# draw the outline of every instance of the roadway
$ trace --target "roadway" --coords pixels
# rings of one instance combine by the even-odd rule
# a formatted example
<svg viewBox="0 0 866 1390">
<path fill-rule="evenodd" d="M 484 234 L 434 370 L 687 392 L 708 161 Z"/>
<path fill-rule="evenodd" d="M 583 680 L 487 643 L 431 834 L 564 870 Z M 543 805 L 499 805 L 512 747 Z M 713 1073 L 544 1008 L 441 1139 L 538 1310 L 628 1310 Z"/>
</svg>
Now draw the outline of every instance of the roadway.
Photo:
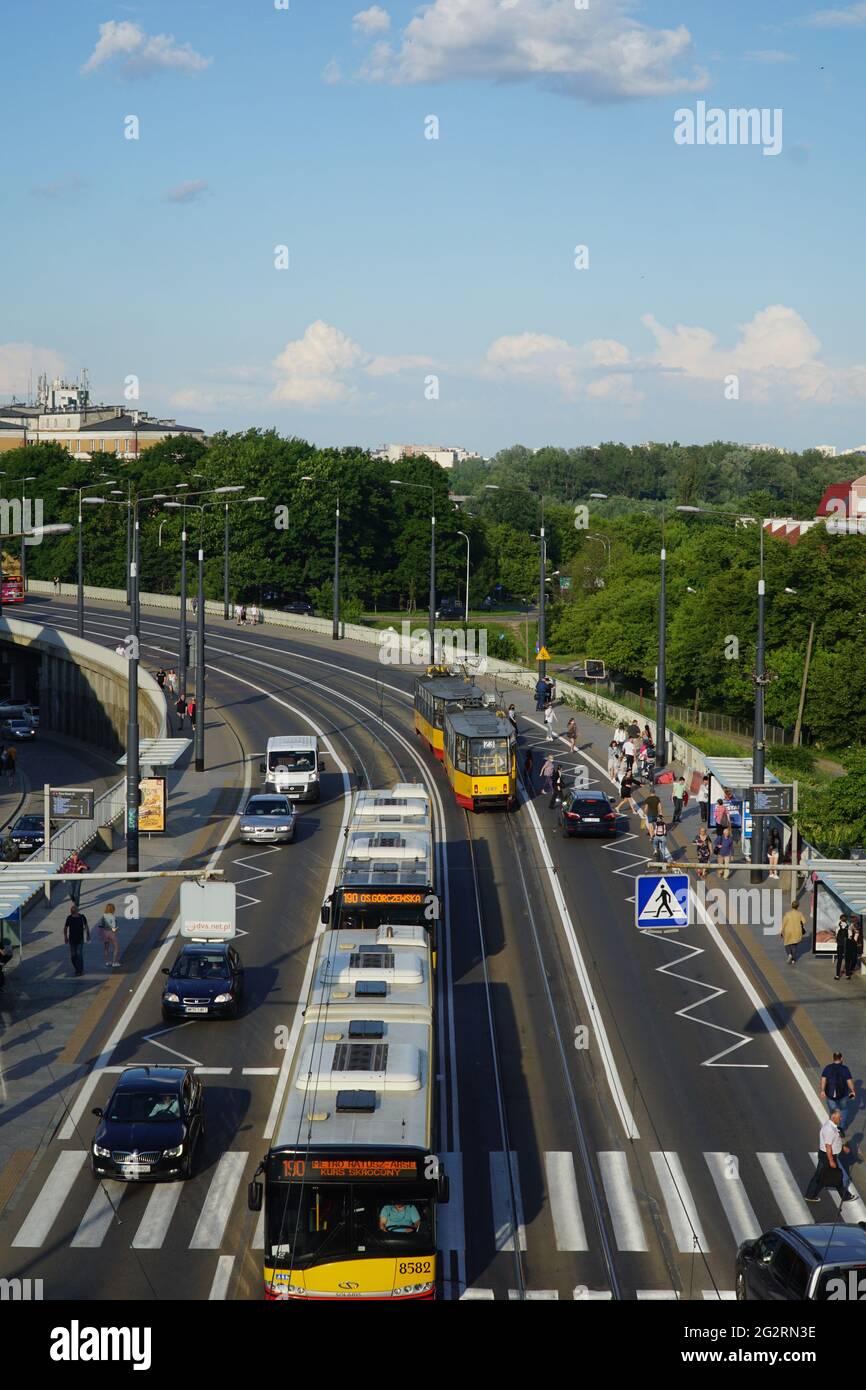
<svg viewBox="0 0 866 1390">
<path fill-rule="evenodd" d="M 512 816 L 468 817 L 454 806 L 444 777 L 412 735 L 411 672 L 378 664 L 375 649 L 265 629 L 242 629 L 208 618 L 208 719 L 226 718 L 254 763 L 271 733 L 321 731 L 358 784 L 428 779 L 447 856 L 450 930 L 440 973 L 440 1148 L 451 1172 L 453 1198 L 442 1229 L 445 1297 L 487 1298 L 730 1297 L 736 1243 L 770 1224 L 829 1217 L 831 1196 L 812 1209 L 799 1196 L 810 1174 L 817 1123 L 796 1068 L 765 1030 L 726 941 L 699 927 L 675 936 L 637 935 L 630 898 L 646 847 L 630 832 L 611 842 L 562 841 L 552 812 L 538 799 Z M 158 1042 L 206 1067 L 208 1135 L 203 1161 L 191 1182 L 180 1188 L 97 1190 L 78 1158 L 88 1146 L 89 1122 L 50 1145 L 13 1210 L 0 1220 L 0 1272 L 45 1278 L 47 1297 L 259 1298 L 261 1281 L 256 1218 L 245 1210 L 245 1186 L 262 1152 L 279 1078 L 274 1028 L 291 1022 L 337 843 L 345 782 L 338 769 L 328 770 L 320 805 L 303 809 L 296 845 L 261 851 L 229 843 L 220 862 L 250 897 L 240 946 L 248 971 L 249 1001 L 238 1023 L 190 1025 L 159 1034 Z M 145 988 L 114 1064 L 153 1058 L 160 986 Z M 175 661 L 177 617 L 143 611 L 142 656 L 151 668 Z M 114 648 L 129 626 L 122 608 L 88 603 L 85 635 Z M 21 616 L 69 630 L 75 618 L 68 602 L 31 598 Z M 581 757 L 596 784 L 606 786 L 599 731 Z M 110 1076 L 101 1077 L 92 1104 L 107 1098 Z M 542 742 L 542 732 L 528 719 L 524 740 Z M 863 1204 L 845 1207 L 845 1220 L 864 1219 Z"/>
</svg>

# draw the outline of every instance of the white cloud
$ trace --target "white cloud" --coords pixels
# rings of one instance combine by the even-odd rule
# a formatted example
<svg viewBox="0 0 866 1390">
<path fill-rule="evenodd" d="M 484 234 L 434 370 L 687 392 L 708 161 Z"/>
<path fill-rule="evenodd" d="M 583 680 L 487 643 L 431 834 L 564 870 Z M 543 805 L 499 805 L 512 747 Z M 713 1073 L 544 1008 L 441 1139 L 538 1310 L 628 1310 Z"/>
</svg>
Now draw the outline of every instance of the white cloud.
<svg viewBox="0 0 866 1390">
<path fill-rule="evenodd" d="M 169 70 L 192 74 L 202 71 L 212 62 L 194 50 L 189 43 L 178 45 L 172 35 L 162 34 L 150 36 L 136 23 L 129 21 L 109 21 L 100 25 L 99 38 L 92 53 L 81 69 L 82 74 L 89 75 L 115 59 L 122 60 L 121 69 L 127 76 L 146 76 L 158 71 Z"/>
<path fill-rule="evenodd" d="M 747 61 L 765 64 L 782 64 L 797 61 L 797 55 L 783 50 L 768 49 L 764 50 L 754 50 L 748 51 L 743 55 Z"/>
<path fill-rule="evenodd" d="M 581 345 L 573 345 L 564 339 L 545 334 L 527 332 L 498 338 L 489 346 L 480 375 L 500 380 L 516 377 L 536 380 L 540 385 L 553 383 L 567 399 L 575 399 L 583 395 L 620 395 L 632 393 L 630 379 L 624 374 L 599 378 L 598 369 L 623 368 L 630 363 L 630 353 L 625 345 L 615 340 L 601 339 L 590 340 Z"/>
<path fill-rule="evenodd" d="M 417 355 L 393 356 L 376 356 L 363 368 L 367 374 L 374 377 L 394 375 L 407 371 L 424 368 L 434 365 L 434 360 L 428 357 Z"/>
<path fill-rule="evenodd" d="M 866 24 L 866 0 L 859 0 L 859 2 L 840 8 L 820 10 L 802 18 L 799 22 L 810 27 L 834 27 L 843 28 L 858 27 Z"/>
<path fill-rule="evenodd" d="M 590 100 L 626 99 L 706 88 L 709 79 L 703 69 L 679 70 L 691 59 L 691 33 L 682 24 L 675 29 L 653 29 L 632 19 L 633 0 L 596 0 L 587 10 L 577 10 L 572 0 L 524 0 L 519 4 L 507 4 L 502 0 L 432 0 L 405 27 L 397 48 L 379 42 L 358 75 L 367 80 L 412 83 L 473 79 L 531 81 L 566 94 Z"/>
<path fill-rule="evenodd" d="M 19 399 L 23 398 L 28 385 L 28 375 L 32 374 L 34 383 L 40 372 L 46 372 L 49 378 L 62 377 L 66 369 L 64 361 L 56 351 L 38 346 L 28 342 L 11 342 L 0 345 L 0 395 L 16 394 Z"/>
<path fill-rule="evenodd" d="M 168 189 L 162 195 L 164 201 L 175 203 L 189 203 L 199 199 L 209 192 L 209 187 L 206 181 L 199 179 L 185 182 Z"/>
<path fill-rule="evenodd" d="M 729 349 L 718 348 L 716 334 L 702 327 L 678 325 L 672 330 L 661 325 L 652 314 L 644 315 L 641 320 L 656 339 L 656 349 L 650 360 L 653 365 L 705 380 L 721 380 L 726 374 L 746 372 L 758 375 L 769 373 L 796 373 L 815 366 L 820 343 L 797 311 L 782 305 L 773 305 L 757 312 L 751 321 L 740 326 L 740 339 Z"/>
<path fill-rule="evenodd" d="M 332 58 L 325 66 L 322 73 L 322 80 L 328 85 L 335 85 L 341 82 L 343 78 L 342 71 L 339 62 Z"/>
<path fill-rule="evenodd" d="M 318 320 L 307 327 L 302 338 L 289 342 L 273 363 L 279 377 L 273 393 L 274 399 L 311 406 L 345 401 L 354 394 L 355 388 L 344 379 L 352 372 L 362 367 L 369 357 L 360 346 L 337 328 Z"/>
<path fill-rule="evenodd" d="M 369 8 L 355 14 L 352 21 L 353 27 L 357 32 L 367 36 L 387 32 L 390 27 L 390 16 L 384 8 L 378 5 L 374 5 Z"/>
</svg>

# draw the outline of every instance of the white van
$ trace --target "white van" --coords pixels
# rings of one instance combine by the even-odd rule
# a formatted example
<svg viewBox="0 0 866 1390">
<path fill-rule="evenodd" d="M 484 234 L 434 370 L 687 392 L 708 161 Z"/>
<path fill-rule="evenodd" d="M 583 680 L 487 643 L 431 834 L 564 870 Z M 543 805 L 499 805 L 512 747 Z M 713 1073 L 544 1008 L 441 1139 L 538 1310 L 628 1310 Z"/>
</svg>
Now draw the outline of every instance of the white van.
<svg viewBox="0 0 866 1390">
<path fill-rule="evenodd" d="M 320 795 L 319 778 L 324 766 L 318 747 L 318 739 L 314 736 L 285 736 L 270 738 L 267 745 L 265 762 L 260 765 L 260 770 L 264 775 L 266 789 L 284 793 L 294 800 L 306 800 L 317 801 Z"/>
</svg>

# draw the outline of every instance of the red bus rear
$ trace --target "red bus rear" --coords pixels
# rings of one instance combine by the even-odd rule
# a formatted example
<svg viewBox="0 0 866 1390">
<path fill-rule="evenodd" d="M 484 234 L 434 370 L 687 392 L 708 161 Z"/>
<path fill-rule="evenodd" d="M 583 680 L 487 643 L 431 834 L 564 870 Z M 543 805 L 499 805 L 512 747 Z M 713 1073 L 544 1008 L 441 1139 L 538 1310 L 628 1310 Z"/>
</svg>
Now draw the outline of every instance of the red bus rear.
<svg viewBox="0 0 866 1390">
<path fill-rule="evenodd" d="M 2 583 L 2 601 L 4 605 L 12 603 L 21 603 L 25 602 L 24 581 L 21 576 L 4 576 Z"/>
</svg>

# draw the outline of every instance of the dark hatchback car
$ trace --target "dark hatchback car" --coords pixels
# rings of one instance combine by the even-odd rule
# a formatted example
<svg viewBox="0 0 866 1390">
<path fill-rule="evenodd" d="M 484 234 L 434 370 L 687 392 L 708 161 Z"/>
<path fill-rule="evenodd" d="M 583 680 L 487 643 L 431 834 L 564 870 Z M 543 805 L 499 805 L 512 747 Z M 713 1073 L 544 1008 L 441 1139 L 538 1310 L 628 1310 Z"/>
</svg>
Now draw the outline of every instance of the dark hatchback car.
<svg viewBox="0 0 866 1390">
<path fill-rule="evenodd" d="M 307 601 L 301 600 L 295 600 L 284 605 L 281 611 L 287 614 L 302 616 L 314 616 L 314 611 L 312 604 Z"/>
<path fill-rule="evenodd" d="M 121 1074 L 105 1109 L 94 1108 L 93 1113 L 100 1121 L 91 1148 L 91 1171 L 95 1177 L 127 1181 L 185 1179 L 192 1176 L 196 1151 L 204 1133 L 203 1087 L 188 1067 L 137 1066 L 128 1068 Z"/>
<path fill-rule="evenodd" d="M 185 944 L 171 967 L 162 971 L 167 977 L 162 998 L 162 1015 L 165 1020 L 181 1018 L 237 1018 L 243 993 L 244 969 L 238 951 L 228 943 L 202 943 L 193 941 Z"/>
<path fill-rule="evenodd" d="M 44 817 L 40 815 L 24 815 L 19 818 L 9 833 L 9 837 L 17 844 L 22 852 L 28 853 L 43 846 L 44 842 Z"/>
<path fill-rule="evenodd" d="M 866 1294 L 866 1223 L 855 1224 L 823 1224 L 775 1227 L 753 1240 L 740 1245 L 736 1258 L 735 1289 L 737 1301 L 861 1301 Z"/>
<path fill-rule="evenodd" d="M 576 789 L 565 794 L 561 809 L 561 826 L 564 835 L 568 837 L 597 834 L 616 835 L 619 829 L 619 818 L 604 792 L 590 789 Z"/>
</svg>

